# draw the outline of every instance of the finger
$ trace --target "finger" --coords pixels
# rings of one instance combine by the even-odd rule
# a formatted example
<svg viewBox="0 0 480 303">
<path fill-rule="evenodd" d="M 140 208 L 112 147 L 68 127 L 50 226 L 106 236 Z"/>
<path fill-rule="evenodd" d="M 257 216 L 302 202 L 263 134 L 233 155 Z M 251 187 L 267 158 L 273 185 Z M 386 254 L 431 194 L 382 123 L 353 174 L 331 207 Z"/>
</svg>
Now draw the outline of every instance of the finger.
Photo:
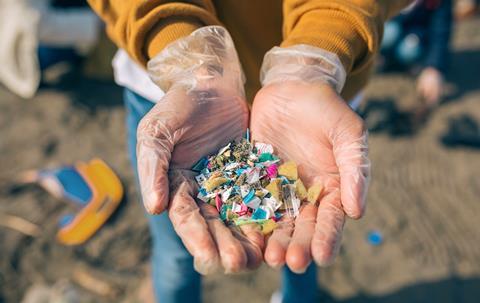
<svg viewBox="0 0 480 303">
<path fill-rule="evenodd" d="M 368 154 L 367 131 L 363 131 L 349 133 L 346 137 L 341 138 L 334 144 L 334 152 L 340 175 L 341 197 L 341 203 L 346 214 L 350 217 L 356 219 L 360 218 L 364 213 L 366 205 L 366 197 L 370 176 L 370 162 L 368 158 Z"/>
<path fill-rule="evenodd" d="M 248 269 L 254 269 L 260 266 L 263 260 L 264 239 L 264 235 L 262 234 L 260 226 L 256 224 L 247 224 L 240 226 L 240 232 L 234 232 L 234 234 L 239 240 L 242 244 L 248 257 L 247 266 Z"/>
<path fill-rule="evenodd" d="M 144 205 L 147 211 L 151 214 L 158 214 L 167 208 L 169 197 L 169 184 L 167 174 L 172 151 L 174 145 L 172 141 L 168 136 L 169 132 L 163 124 L 157 120 L 149 118 L 150 113 L 141 120 L 137 132 L 137 161 L 138 173 L 142 196 Z"/>
<path fill-rule="evenodd" d="M 315 223 L 318 207 L 314 204 L 308 204 L 303 207 L 295 221 L 295 227 L 292 238 L 287 250 L 286 259 L 286 263 L 291 270 L 296 273 L 304 273 L 308 266 L 312 262 L 311 243 L 315 227 Z"/>
<path fill-rule="evenodd" d="M 248 258 L 243 246 L 237 238 L 232 233 L 228 227 L 220 220 L 218 212 L 214 207 L 205 203 L 201 203 L 200 206 L 201 212 L 207 223 L 211 234 L 219 251 L 221 262 L 226 273 L 236 273 L 245 269 L 247 265 L 247 260 Z"/>
<path fill-rule="evenodd" d="M 264 255 L 265 261 L 268 265 L 274 268 L 279 268 L 286 264 L 286 254 L 288 246 L 290 242 L 294 227 L 294 222 L 290 217 L 285 216 L 277 223 L 277 227 L 272 234 L 267 240 L 265 251 Z"/>
<path fill-rule="evenodd" d="M 311 249 L 314 261 L 320 266 L 325 266 L 331 264 L 334 260 L 340 248 L 342 234 L 345 221 L 345 216 L 340 199 L 340 193 L 338 190 L 334 190 L 326 195 L 321 201 L 318 210 L 315 229 L 313 236 Z"/>
<path fill-rule="evenodd" d="M 220 257 L 215 243 L 210 232 L 209 226 L 201 214 L 200 210 L 196 203 L 192 197 L 193 189 L 187 180 L 181 180 L 177 186 L 177 190 L 173 193 L 169 208 L 169 216 L 175 230 L 178 235 L 182 240 L 186 248 L 194 258 L 194 266 L 197 271 L 202 274 L 208 274 L 216 272 L 220 267 Z"/>
</svg>

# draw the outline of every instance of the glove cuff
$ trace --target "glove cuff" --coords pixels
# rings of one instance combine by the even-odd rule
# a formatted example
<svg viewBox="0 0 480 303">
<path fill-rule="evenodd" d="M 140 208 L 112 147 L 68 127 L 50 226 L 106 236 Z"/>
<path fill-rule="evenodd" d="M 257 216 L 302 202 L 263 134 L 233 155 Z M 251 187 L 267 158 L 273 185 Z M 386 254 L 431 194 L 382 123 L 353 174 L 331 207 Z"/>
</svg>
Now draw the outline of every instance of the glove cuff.
<svg viewBox="0 0 480 303">
<path fill-rule="evenodd" d="M 260 79 L 263 87 L 274 82 L 292 81 L 301 81 L 309 83 L 328 83 L 340 93 L 345 83 L 346 76 L 346 72 L 340 60 L 337 55 L 323 49 L 309 45 L 303 44 L 299 44 L 288 47 L 275 47 L 266 53 L 263 62 L 260 74 Z"/>
<path fill-rule="evenodd" d="M 245 78 L 231 36 L 225 28 L 220 26 L 206 26 L 198 29 L 187 36 L 176 40 L 168 45 L 159 53 L 147 63 L 147 67 L 150 78 L 164 91 L 168 91 L 173 85 L 182 87 L 190 91 L 198 87 L 200 83 L 205 84 L 201 86 L 210 86 L 213 80 L 226 81 L 232 86 L 236 87 L 239 93 L 243 95 L 243 86 L 245 82 Z"/>
</svg>

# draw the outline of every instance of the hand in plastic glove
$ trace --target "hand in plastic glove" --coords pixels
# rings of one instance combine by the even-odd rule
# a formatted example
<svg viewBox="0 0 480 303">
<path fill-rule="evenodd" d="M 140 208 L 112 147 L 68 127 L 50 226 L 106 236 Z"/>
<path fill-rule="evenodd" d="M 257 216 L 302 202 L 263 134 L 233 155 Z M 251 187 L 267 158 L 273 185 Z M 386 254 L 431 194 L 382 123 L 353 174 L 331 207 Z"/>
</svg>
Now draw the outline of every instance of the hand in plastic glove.
<svg viewBox="0 0 480 303">
<path fill-rule="evenodd" d="M 417 89 L 428 105 L 431 106 L 438 104 L 442 95 L 443 91 L 443 77 L 441 73 L 437 69 L 430 67 L 426 67 L 421 73 L 417 81 Z"/>
<path fill-rule="evenodd" d="M 148 67 L 151 79 L 166 92 L 164 96 L 141 121 L 137 133 L 138 142 L 137 147 L 138 170 L 144 205 L 149 213 L 157 214 L 167 209 L 174 228 L 193 257 L 196 270 L 203 274 L 214 272 L 222 266 L 226 272 L 235 272 L 258 266 L 262 260 L 263 236 L 259 230 L 247 225 L 242 231 L 226 227 L 219 218 L 216 208 L 195 199 L 197 189 L 191 167 L 201 158 L 215 152 L 232 140 L 240 138 L 244 133 L 248 124 L 248 108 L 245 101 L 243 86 L 243 74 L 231 39 L 227 31 L 221 27 L 212 26 L 202 28 L 166 47 L 162 52 L 149 62 Z"/>
<path fill-rule="evenodd" d="M 346 75 L 343 68 L 335 55 L 311 46 L 300 45 L 285 49 L 275 48 L 266 55 L 262 71 L 262 81 L 263 87 L 256 96 L 253 104 L 251 122 L 252 137 L 256 141 L 272 144 L 281 158 L 295 161 L 299 168 L 299 175 L 307 187 L 319 183 L 325 188 L 317 204 L 309 204 L 303 207 L 294 222 L 286 218 L 267 241 L 264 259 L 271 267 L 277 267 L 287 264 L 292 271 L 299 273 L 304 272 L 313 258 L 319 266 L 330 264 L 338 253 L 346 214 L 353 218 L 360 218 L 364 212 L 370 165 L 367 155 L 367 137 L 361 118 L 355 114 L 333 88 L 341 89 Z"/>
</svg>

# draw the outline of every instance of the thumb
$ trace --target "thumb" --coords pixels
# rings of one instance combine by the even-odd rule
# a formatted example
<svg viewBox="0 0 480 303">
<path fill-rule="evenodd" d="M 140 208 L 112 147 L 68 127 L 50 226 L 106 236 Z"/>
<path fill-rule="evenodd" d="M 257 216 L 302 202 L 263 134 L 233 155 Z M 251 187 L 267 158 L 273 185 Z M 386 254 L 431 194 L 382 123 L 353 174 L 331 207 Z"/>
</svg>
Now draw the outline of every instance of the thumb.
<svg viewBox="0 0 480 303">
<path fill-rule="evenodd" d="M 169 189 L 168 172 L 170 159 L 174 144 L 169 130 L 160 120 L 150 118 L 151 114 L 149 112 L 141 121 L 137 130 L 137 163 L 140 186 L 144 205 L 148 213 L 153 214 L 158 214 L 162 212 L 167 208 L 169 199 Z"/>
<path fill-rule="evenodd" d="M 370 176 L 370 162 L 368 158 L 368 141 L 367 143 L 368 133 L 363 128 L 363 124 L 359 118 L 354 122 L 355 127 L 346 130 L 333 141 L 333 150 L 340 175 L 341 198 L 342 206 L 346 214 L 350 217 L 356 219 L 360 218 L 364 214 L 366 203 L 366 197 Z"/>
</svg>

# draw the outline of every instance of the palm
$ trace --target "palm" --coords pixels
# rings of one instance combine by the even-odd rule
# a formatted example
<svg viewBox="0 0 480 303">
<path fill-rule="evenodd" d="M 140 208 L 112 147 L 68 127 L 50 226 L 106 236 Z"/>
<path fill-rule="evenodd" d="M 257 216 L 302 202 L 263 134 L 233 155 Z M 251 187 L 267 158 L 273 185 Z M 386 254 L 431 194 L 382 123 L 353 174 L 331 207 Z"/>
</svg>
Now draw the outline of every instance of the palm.
<svg viewBox="0 0 480 303">
<path fill-rule="evenodd" d="M 267 263 L 276 266 L 286 262 L 292 270 L 302 271 L 313 257 L 321 264 L 329 263 L 338 249 L 339 239 L 344 223 L 344 207 L 357 207 L 357 209 L 346 209 L 347 212 L 361 212 L 363 207 L 354 201 L 359 196 L 363 196 L 363 186 L 346 186 L 356 177 L 354 169 L 349 169 L 351 162 L 364 161 L 361 157 L 347 154 L 362 144 L 363 132 L 361 120 L 329 86 L 287 82 L 266 86 L 257 94 L 252 111 L 251 127 L 254 140 L 272 144 L 283 159 L 293 160 L 298 164 L 300 176 L 307 186 L 317 183 L 322 184 L 325 189 L 320 202 L 320 206 L 308 205 L 302 209 L 294 224 L 287 223 L 274 232 L 267 245 L 265 256 Z"/>
<path fill-rule="evenodd" d="M 201 158 L 213 153 L 230 141 L 242 137 L 248 125 L 248 109 L 244 100 L 229 91 L 221 91 L 213 89 L 195 90 L 187 93 L 184 89 L 171 89 L 141 122 L 138 132 L 138 153 L 140 178 L 143 189 L 147 189 L 145 196 L 152 192 L 163 196 L 152 200 L 161 202 L 168 199 L 168 203 L 157 203 L 161 212 L 168 205 L 169 216 L 177 233 L 195 260 L 195 268 L 201 273 L 206 274 L 223 267 L 226 272 L 236 272 L 257 267 L 261 263 L 264 240 L 259 230 L 247 225 L 241 229 L 227 227 L 221 222 L 216 208 L 200 201 L 195 201 L 197 190 L 194 179 L 195 173 L 189 169 Z"/>
<path fill-rule="evenodd" d="M 201 201 L 195 201 L 197 189 L 194 179 L 195 172 L 188 170 L 174 169 L 169 172 L 170 190 L 170 201 L 168 209 L 168 214 L 177 234 L 182 240 L 186 248 L 194 257 L 194 265 L 197 271 L 203 274 L 212 273 L 222 268 L 226 273 L 243 271 L 247 269 L 253 269 L 259 266 L 262 260 L 262 252 L 264 244 L 264 238 L 259 229 L 254 226 L 245 225 L 240 228 L 225 226 L 220 217 L 216 208 Z"/>
</svg>

